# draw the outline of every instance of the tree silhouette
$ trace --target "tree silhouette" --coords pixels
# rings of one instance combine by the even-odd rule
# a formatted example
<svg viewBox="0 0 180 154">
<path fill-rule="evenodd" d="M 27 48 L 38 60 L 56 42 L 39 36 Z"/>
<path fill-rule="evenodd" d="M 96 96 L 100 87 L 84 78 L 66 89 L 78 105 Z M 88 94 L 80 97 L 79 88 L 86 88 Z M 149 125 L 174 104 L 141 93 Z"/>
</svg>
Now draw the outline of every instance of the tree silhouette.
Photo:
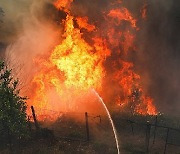
<svg viewBox="0 0 180 154">
<path fill-rule="evenodd" d="M 14 80 L 11 74 L 11 70 L 8 69 L 4 62 L 0 62 L 0 139 L 3 140 L 3 143 L 9 143 L 11 146 L 11 141 L 15 139 L 20 139 L 26 136 L 27 132 L 27 128 L 26 111 L 26 97 L 22 97 L 19 95 L 20 89 L 19 91 L 17 87 L 18 83 L 18 80 Z"/>
</svg>

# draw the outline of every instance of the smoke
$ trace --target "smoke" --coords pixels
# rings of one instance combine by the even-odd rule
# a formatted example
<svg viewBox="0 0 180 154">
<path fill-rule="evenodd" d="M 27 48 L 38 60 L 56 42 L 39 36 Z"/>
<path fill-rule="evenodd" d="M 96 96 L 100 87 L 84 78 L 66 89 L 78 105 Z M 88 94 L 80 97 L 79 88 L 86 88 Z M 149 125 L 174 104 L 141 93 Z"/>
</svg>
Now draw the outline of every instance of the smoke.
<svg viewBox="0 0 180 154">
<path fill-rule="evenodd" d="M 132 1 L 130 0 L 122 1 L 122 3 L 116 3 L 113 6 L 114 1 L 107 1 L 101 0 L 94 2 L 86 0 L 78 0 L 74 1 L 72 9 L 75 14 L 89 17 L 91 22 L 95 20 L 96 26 L 100 27 L 103 31 L 102 35 L 106 36 L 107 27 L 108 27 L 107 23 L 104 18 L 102 12 L 106 13 L 112 8 L 119 8 L 124 6 L 130 10 L 133 15 L 138 21 L 137 23 L 140 28 L 136 33 L 136 41 L 137 51 L 132 53 L 129 58 L 135 65 L 135 70 L 141 77 L 141 81 L 144 88 L 146 94 L 150 95 L 154 100 L 155 104 L 160 112 L 179 115 L 180 105 L 180 86 L 180 71 L 179 73 L 180 63 L 179 61 L 180 55 L 179 51 L 180 47 L 180 33 L 179 29 L 180 25 L 180 2 L 177 0 L 166 0 L 168 1 L 160 0 L 151 0 L 153 1 L 141 0 L 142 1 L 136 0 Z M 147 6 L 147 18 L 142 20 L 140 13 L 141 8 L 145 3 Z M 106 93 L 115 93 L 111 90 L 117 86 L 110 83 L 112 88 L 106 88 Z M 112 53 L 109 61 L 118 58 L 116 54 Z M 112 68 L 110 63 L 107 63 L 106 66 L 110 72 Z M 117 29 L 121 29 L 118 26 Z"/>
<path fill-rule="evenodd" d="M 180 11 L 179 13 L 180 6 L 180 2 L 177 0 L 169 0 L 165 1 L 161 0 L 156 1 L 154 0 L 152 1 L 147 1 L 147 20 L 140 23 L 140 30 L 137 36 L 138 36 L 137 47 L 138 45 L 139 50 L 137 53 L 135 64 L 137 70 L 141 76 L 142 81 L 148 92 L 154 99 L 157 107 L 162 112 L 179 115 L 180 106 L 179 101 L 180 103 L 180 92 L 179 94 L 180 89 L 179 84 L 180 86 L 180 74 L 179 70 L 180 66 L 179 60 L 180 56 L 179 52 L 180 46 L 180 31 L 178 30 L 180 26 Z"/>
<path fill-rule="evenodd" d="M 4 12 L 3 22 L 0 29 L 0 35 L 1 49 L 3 48 L 5 52 L 5 58 L 8 62 L 12 68 L 17 68 L 15 73 L 19 78 L 25 82 L 27 82 L 30 77 L 36 70 L 36 66 L 34 65 L 35 57 L 39 56 L 52 50 L 53 46 L 59 41 L 58 37 L 61 29 L 56 27 L 56 21 L 57 11 L 49 1 L 40 1 L 32 0 L 34 1 L 18 0 L 13 0 L 7 1 L 3 0 L 0 2 L 0 6 Z M 4 49 L 6 45 L 6 50 Z"/>
<path fill-rule="evenodd" d="M 144 0 L 140 1 L 136 0 L 132 1 L 130 0 L 122 1 L 122 3 L 113 5 L 113 1 L 100 1 L 92 3 L 88 1 L 84 1 L 79 0 L 74 3 L 80 3 L 74 6 L 75 10 L 77 10 L 76 6 L 80 6 L 80 8 L 87 8 L 85 9 L 79 9 L 80 11 L 76 13 L 81 15 L 89 16 L 92 21 L 95 16 L 96 25 L 102 28 L 105 34 L 108 25 L 106 21 L 104 21 L 103 16 L 101 12 L 106 12 L 112 8 L 110 7 L 116 8 L 124 6 L 129 9 L 135 18 L 138 19 L 138 23 L 137 23 L 140 28 L 136 33 L 136 41 L 137 51 L 133 53 L 129 57 L 133 62 L 135 67 L 135 71 L 141 76 L 141 81 L 144 88 L 146 94 L 150 95 L 154 100 L 154 102 L 160 112 L 171 114 L 179 115 L 180 105 L 180 86 L 180 70 L 179 72 L 180 64 L 179 60 L 180 58 L 180 33 L 179 29 L 180 25 L 180 2 L 177 0 L 166 0 L 168 1 L 160 0 L 156 0 L 148 1 Z M 140 11 L 142 7 L 145 2 L 147 5 L 147 20 L 140 19 Z M 112 94 L 112 88 L 105 90 Z M 109 68 L 106 66 L 110 72 L 111 66 L 108 62 Z M 111 83 L 111 86 L 107 86 L 109 87 L 117 87 Z M 117 58 L 115 54 L 114 57 L 112 56 L 110 62 L 113 58 Z"/>
<path fill-rule="evenodd" d="M 98 28 L 103 29 L 103 33 L 98 34 L 105 38 L 106 36 L 107 23 L 104 14 L 113 7 L 118 8 L 124 6 L 128 8 L 135 18 L 139 19 L 137 24 L 140 29 L 136 32 L 136 44 L 138 51 L 133 53 L 129 58 L 134 62 L 136 71 L 141 77 L 142 84 L 148 94 L 153 98 L 156 105 L 160 111 L 168 113 L 178 113 L 180 107 L 179 103 L 180 99 L 179 90 L 180 92 L 180 74 L 179 70 L 180 66 L 179 60 L 180 56 L 179 52 L 180 46 L 180 36 L 179 32 L 180 22 L 180 2 L 177 0 L 153 0 L 149 1 L 145 0 L 127 0 L 114 4 L 115 0 L 108 1 L 108 0 L 91 1 L 87 0 L 74 0 L 71 10 L 75 16 L 89 16 L 89 22 L 94 23 Z M 62 12 L 58 12 L 52 5 L 52 0 L 8 0 L 0 0 L 0 6 L 4 12 L 4 16 L 2 16 L 3 23 L 0 23 L 0 52 L 4 51 L 5 56 L 11 63 L 11 65 L 16 65 L 17 62 L 24 66 L 23 79 L 27 79 L 37 68 L 34 64 L 34 57 L 50 52 L 53 48 L 60 40 L 59 36 L 61 32 L 60 20 L 66 17 Z M 147 20 L 140 19 L 140 10 L 144 3 L 147 3 Z M 106 67 L 110 73 L 111 67 L 108 62 Z M 113 53 L 111 60 L 116 58 L 116 54 Z M 109 88 L 107 91 L 111 91 Z"/>
</svg>

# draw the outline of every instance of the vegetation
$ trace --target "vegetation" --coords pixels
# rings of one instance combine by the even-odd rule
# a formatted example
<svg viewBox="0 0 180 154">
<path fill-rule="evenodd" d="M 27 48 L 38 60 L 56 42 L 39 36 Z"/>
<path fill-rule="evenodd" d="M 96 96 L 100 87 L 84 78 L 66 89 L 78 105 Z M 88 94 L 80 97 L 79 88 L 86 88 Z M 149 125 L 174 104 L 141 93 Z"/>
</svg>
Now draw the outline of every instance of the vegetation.
<svg viewBox="0 0 180 154">
<path fill-rule="evenodd" d="M 12 70 L 8 69 L 4 62 L 0 62 L 0 134 L 1 142 L 11 144 L 13 139 L 14 140 L 21 139 L 27 136 L 27 130 L 26 111 L 26 97 L 22 97 L 19 95 L 20 89 L 19 91 L 17 87 L 18 85 L 18 80 L 14 80 L 12 76 Z"/>
</svg>

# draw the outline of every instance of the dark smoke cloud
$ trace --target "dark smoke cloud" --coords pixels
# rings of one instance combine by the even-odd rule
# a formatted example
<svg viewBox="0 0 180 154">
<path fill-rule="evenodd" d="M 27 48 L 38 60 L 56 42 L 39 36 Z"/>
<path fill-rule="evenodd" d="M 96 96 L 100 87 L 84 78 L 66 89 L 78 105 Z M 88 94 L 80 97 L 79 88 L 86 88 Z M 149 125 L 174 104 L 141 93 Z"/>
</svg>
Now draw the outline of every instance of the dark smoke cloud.
<svg viewBox="0 0 180 154">
<path fill-rule="evenodd" d="M 135 61 L 137 69 L 142 76 L 142 81 L 148 92 L 155 100 L 155 102 L 158 107 L 160 111 L 171 114 L 175 114 L 179 115 L 180 105 L 180 60 L 180 33 L 179 29 L 180 25 L 180 1 L 176 0 L 169 0 L 165 1 L 161 0 L 154 0 L 152 1 L 148 1 L 148 5 L 147 20 L 141 23 L 140 24 L 141 29 L 138 35 L 138 43 L 139 51 L 137 56 L 137 60 Z"/>
<path fill-rule="evenodd" d="M 114 0 L 74 0 L 72 7 L 72 12 L 78 16 L 90 16 L 89 20 L 97 26 L 104 29 L 104 33 L 106 28 L 106 23 L 103 12 L 107 12 L 112 7 L 119 7 L 124 6 L 128 8 L 136 18 L 139 18 L 138 25 L 140 29 L 137 33 L 137 39 L 136 43 L 138 50 L 131 58 L 134 62 L 136 71 L 141 75 L 142 84 L 149 95 L 154 98 L 156 104 L 160 111 L 168 113 L 176 113 L 177 115 L 180 108 L 180 70 L 179 72 L 180 64 L 179 60 L 180 58 L 180 33 L 179 29 L 180 25 L 180 4 L 179 0 L 140 0 L 124 0 L 122 4 L 111 5 L 116 1 Z M 11 57 L 20 59 L 21 64 L 27 62 L 26 70 L 32 70 L 32 58 L 36 55 L 48 52 L 59 39 L 57 33 L 61 19 L 65 18 L 65 14 L 59 11 L 59 13 L 52 5 L 52 0 L 0 0 L 0 7 L 4 12 L 3 23 L 0 23 L 0 52 L 5 51 L 5 47 L 8 47 L 5 54 L 10 53 Z M 140 10 L 144 3 L 146 1 L 148 10 L 147 15 L 147 20 L 140 19 Z M 102 35 L 105 37 L 105 34 L 99 34 Z"/>
</svg>

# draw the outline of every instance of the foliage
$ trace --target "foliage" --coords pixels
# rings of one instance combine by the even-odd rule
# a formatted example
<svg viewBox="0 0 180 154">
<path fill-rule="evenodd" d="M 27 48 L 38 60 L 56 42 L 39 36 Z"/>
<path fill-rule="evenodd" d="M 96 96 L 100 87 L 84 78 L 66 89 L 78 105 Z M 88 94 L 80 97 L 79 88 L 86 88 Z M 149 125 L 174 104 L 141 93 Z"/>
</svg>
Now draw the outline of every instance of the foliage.
<svg viewBox="0 0 180 154">
<path fill-rule="evenodd" d="M 17 89 L 18 84 L 18 80 L 14 80 L 11 74 L 12 70 L 10 70 L 5 66 L 4 62 L 0 62 L 0 138 L 8 139 L 8 142 L 11 142 L 12 139 L 19 139 L 26 136 L 27 132 L 26 110 L 26 104 L 25 100 L 28 99 L 25 97 L 21 97 L 19 94 L 20 90 Z"/>
</svg>

